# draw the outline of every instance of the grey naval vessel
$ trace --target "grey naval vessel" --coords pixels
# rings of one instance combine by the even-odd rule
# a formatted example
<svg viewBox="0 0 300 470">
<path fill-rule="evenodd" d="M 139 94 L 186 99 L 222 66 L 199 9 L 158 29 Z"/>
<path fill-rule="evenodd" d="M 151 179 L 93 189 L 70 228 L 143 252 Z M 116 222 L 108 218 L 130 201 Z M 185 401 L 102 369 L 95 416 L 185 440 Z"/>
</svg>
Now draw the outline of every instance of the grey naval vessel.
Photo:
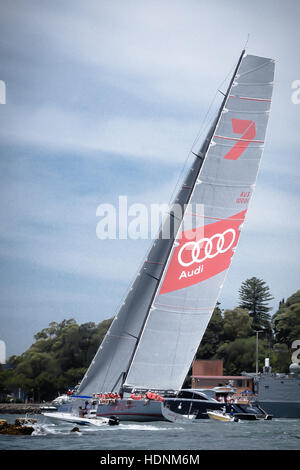
<svg viewBox="0 0 300 470">
<path fill-rule="evenodd" d="M 289 374 L 284 374 L 272 373 L 271 367 L 264 367 L 263 373 L 254 378 L 255 389 L 257 397 L 256 401 L 265 411 L 267 413 L 273 415 L 274 418 L 300 418 L 300 365 L 293 362 L 290 366 Z"/>
</svg>

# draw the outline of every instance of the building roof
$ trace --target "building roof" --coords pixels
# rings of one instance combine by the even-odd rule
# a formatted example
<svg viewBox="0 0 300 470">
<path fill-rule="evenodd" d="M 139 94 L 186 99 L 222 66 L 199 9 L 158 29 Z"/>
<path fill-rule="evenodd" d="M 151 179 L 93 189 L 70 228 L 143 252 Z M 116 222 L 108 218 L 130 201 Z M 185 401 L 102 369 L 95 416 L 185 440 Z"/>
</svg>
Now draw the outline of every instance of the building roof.
<svg viewBox="0 0 300 470">
<path fill-rule="evenodd" d="M 209 379 L 216 379 L 220 380 L 225 379 L 229 380 L 240 379 L 238 380 L 245 379 L 250 379 L 253 377 L 237 376 L 216 376 L 196 375 L 192 375 L 192 378 Z"/>
</svg>

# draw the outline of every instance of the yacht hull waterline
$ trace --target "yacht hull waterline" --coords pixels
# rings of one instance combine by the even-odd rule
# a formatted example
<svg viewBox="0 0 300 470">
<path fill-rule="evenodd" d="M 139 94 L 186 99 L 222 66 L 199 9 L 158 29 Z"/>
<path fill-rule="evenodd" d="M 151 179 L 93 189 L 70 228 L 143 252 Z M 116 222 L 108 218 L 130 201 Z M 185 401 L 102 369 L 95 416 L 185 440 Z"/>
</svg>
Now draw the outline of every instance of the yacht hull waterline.
<svg viewBox="0 0 300 470">
<path fill-rule="evenodd" d="M 230 400 L 226 403 L 217 401 L 218 400 L 208 395 L 202 390 L 185 389 L 173 397 L 165 397 L 164 401 L 158 401 L 145 399 L 135 400 L 130 398 L 117 400 L 106 403 L 96 403 L 92 399 L 90 403 L 94 403 L 93 411 L 78 419 L 79 413 L 82 413 L 83 407 L 83 400 L 71 398 L 70 402 L 61 406 L 58 413 L 43 413 L 51 418 L 58 419 L 76 423 L 88 424 L 92 412 L 94 418 L 105 421 L 117 417 L 119 421 L 132 421 L 145 422 L 166 420 L 173 422 L 200 422 L 204 419 L 209 419 L 208 412 L 224 412 L 233 415 L 243 420 L 272 419 L 259 405 L 254 405 L 247 403 L 235 403 Z M 184 398 L 188 392 L 194 398 Z M 235 391 L 232 388 L 229 395 Z M 91 424 L 94 424 L 92 419 Z"/>
</svg>

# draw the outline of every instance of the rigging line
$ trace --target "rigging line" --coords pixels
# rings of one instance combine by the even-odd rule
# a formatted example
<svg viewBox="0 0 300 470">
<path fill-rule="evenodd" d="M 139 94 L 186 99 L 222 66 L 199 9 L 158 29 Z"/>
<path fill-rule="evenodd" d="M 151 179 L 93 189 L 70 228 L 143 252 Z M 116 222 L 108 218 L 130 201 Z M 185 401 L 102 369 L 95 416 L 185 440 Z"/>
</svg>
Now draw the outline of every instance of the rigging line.
<svg viewBox="0 0 300 470">
<path fill-rule="evenodd" d="M 107 341 L 110 337 L 116 337 L 116 335 L 111 334 L 111 331 L 114 323 L 117 321 L 119 312 L 120 312 L 124 304 L 129 292 L 133 285 L 137 276 L 136 274 L 136 277 L 130 282 L 129 286 L 132 286 L 127 289 L 127 291 L 123 296 L 119 305 L 115 310 L 115 312 L 114 317 L 109 329 L 108 330 L 98 349 L 90 366 L 91 367 L 94 361 L 100 352 L 101 350 L 105 345 Z M 101 385 L 103 389 L 103 386 L 106 382 L 108 375 L 110 371 L 111 365 L 116 353 L 117 348 L 115 348 L 115 350 L 111 356 L 110 360 L 108 364 L 104 378 Z M 87 373 L 86 373 L 83 379 L 85 379 Z M 116 383 L 118 383 L 119 377 L 117 381 Z"/>
<path fill-rule="evenodd" d="M 208 116 L 212 108 L 217 96 L 219 92 L 219 88 L 221 88 L 231 74 L 235 67 L 235 63 L 226 76 L 217 88 L 217 89 L 204 116 L 200 125 L 200 128 L 191 146 L 187 156 L 182 167 L 179 175 L 177 179 L 176 183 L 169 200 L 169 205 L 172 202 L 174 195 L 177 191 L 179 184 L 180 181 L 186 169 L 187 163 L 190 157 L 194 147 L 198 141 L 205 128 L 205 124 L 208 124 Z"/>
<path fill-rule="evenodd" d="M 250 37 L 250 33 L 247 34 L 247 40 L 246 38 L 245 44 L 243 49 L 246 50 Z"/>
<path fill-rule="evenodd" d="M 150 243 L 148 248 L 146 252 L 146 255 L 144 254 L 139 263 L 138 267 L 135 272 L 128 284 L 128 285 L 122 297 L 121 296 L 121 300 L 117 306 L 114 311 L 114 317 L 113 324 L 127 298 L 128 294 L 132 288 L 134 284 L 136 279 L 141 272 L 145 262 L 148 258 L 152 249 L 155 244 L 155 240 L 159 240 L 159 238 L 162 228 L 163 224 L 161 224 L 154 239 L 154 243 Z M 175 217 L 175 215 L 171 212 L 167 212 L 168 215 Z M 176 185 L 177 187 L 177 182 Z M 169 204 L 170 206 L 170 201 Z"/>
<path fill-rule="evenodd" d="M 123 295 L 119 304 L 116 308 L 114 314 L 113 320 L 106 334 L 95 355 L 94 360 L 100 352 L 102 348 L 105 344 L 108 338 L 112 336 L 110 332 L 112 329 L 113 325 L 117 320 L 120 312 L 127 298 L 129 293 L 132 289 L 135 282 L 138 276 L 141 271 L 144 264 L 144 259 L 145 255 L 144 255 L 138 269 L 137 270 L 134 277 L 131 280 L 127 289 Z M 115 356 L 116 348 L 113 354 L 112 354 L 103 380 L 102 385 L 106 383 L 107 377 L 110 371 L 111 365 Z M 149 256 L 151 250 L 153 245 L 151 243 L 146 253 L 146 257 Z M 91 368 L 94 361 L 90 365 Z M 85 375 L 83 379 L 85 379 L 86 373 Z"/>
<path fill-rule="evenodd" d="M 196 143 L 199 139 L 204 127 L 206 119 L 207 119 L 212 107 L 215 100 L 219 92 L 219 89 L 222 88 L 223 85 L 226 81 L 231 74 L 232 76 L 232 71 L 234 70 L 235 66 L 234 64 L 226 76 L 220 84 L 217 89 L 213 98 L 205 115 L 200 126 L 200 129 L 196 137 L 193 142 L 191 147 L 190 152 L 192 152 L 192 150 L 196 144 Z"/>
<path fill-rule="evenodd" d="M 99 354 L 102 346 L 104 346 L 106 340 L 110 337 L 114 336 L 116 335 L 111 335 L 110 330 L 113 325 L 118 318 L 119 313 L 121 310 L 126 300 L 131 289 L 132 289 L 138 275 L 141 271 L 143 266 L 144 266 L 144 254 L 142 261 L 142 262 L 137 270 L 134 278 L 130 281 L 129 286 L 127 290 L 123 296 L 119 305 L 115 310 L 115 313 L 113 321 L 102 342 L 95 356 Z M 117 350 L 117 347 L 112 355 L 111 353 L 111 358 L 108 365 L 102 384 L 102 387 L 106 382 L 107 378 L 111 368 L 111 366 Z M 148 257 L 153 246 L 153 244 L 150 244 L 150 246 L 146 254 L 146 257 Z M 149 275 L 149 273 L 145 273 L 147 274 L 151 277 L 157 280 L 154 276 Z M 116 381 L 114 387 L 119 380 L 119 377 L 117 381 Z"/>
<path fill-rule="evenodd" d="M 115 355 L 117 347 L 116 349 L 115 347 L 115 351 L 112 355 L 111 353 L 111 358 L 108 365 L 105 376 L 101 383 L 102 391 L 104 391 L 103 385 L 105 385 L 107 380 L 108 372 L 110 371 L 111 365 Z M 106 340 L 110 337 L 114 336 L 115 335 L 111 335 L 109 329 L 104 339 Z M 102 344 L 101 344 L 98 351 L 102 350 L 100 349 Z M 97 384 L 99 387 L 99 391 L 100 389 L 100 387 L 98 383 Z"/>
<path fill-rule="evenodd" d="M 180 172 L 178 177 L 176 183 L 169 200 L 170 205 L 173 200 L 173 198 L 178 189 L 179 185 L 180 182 L 185 172 L 188 161 L 191 155 L 193 149 L 195 145 L 203 131 L 205 122 L 212 107 L 218 93 L 218 90 L 217 90 L 202 121 L 199 132 L 197 134 L 188 153 Z"/>
<path fill-rule="evenodd" d="M 116 381 L 111 389 L 111 392 L 113 392 L 113 391 L 124 374 L 126 372 L 122 371 L 118 377 Z"/>
<path fill-rule="evenodd" d="M 126 289 L 125 290 L 118 305 L 117 306 L 114 310 L 113 318 L 114 318 L 112 323 L 111 326 L 117 319 L 118 315 L 126 300 L 130 291 L 132 289 L 135 282 L 144 265 L 145 259 L 146 258 L 148 257 L 153 246 L 153 242 L 152 244 L 151 242 L 146 252 L 146 255 L 144 254 L 139 263 L 138 267 L 129 282 Z"/>
</svg>

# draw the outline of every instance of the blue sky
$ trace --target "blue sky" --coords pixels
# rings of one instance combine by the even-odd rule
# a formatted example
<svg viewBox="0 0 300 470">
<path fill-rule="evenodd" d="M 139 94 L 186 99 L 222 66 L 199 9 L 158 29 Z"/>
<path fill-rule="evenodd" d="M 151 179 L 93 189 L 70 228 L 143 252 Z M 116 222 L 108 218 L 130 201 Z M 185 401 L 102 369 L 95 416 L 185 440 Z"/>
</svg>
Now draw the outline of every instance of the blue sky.
<svg viewBox="0 0 300 470">
<path fill-rule="evenodd" d="M 1 67 L 0 79 L 6 81 L 6 105 L 0 105 L 0 173 L 1 177 L 0 276 L 0 338 L 6 342 L 7 355 L 22 353 L 32 342 L 34 334 L 51 322 L 73 317 L 80 323 L 91 321 L 99 322 L 115 313 L 149 245 L 150 240 L 99 240 L 96 236 L 96 210 L 100 203 L 116 204 L 120 195 L 127 195 L 132 203 L 167 203 L 214 94 L 227 74 L 232 71 L 249 33 L 248 52 L 276 59 L 275 87 L 266 144 L 255 193 L 238 247 L 219 300 L 223 308 L 232 308 L 238 303 L 238 289 L 242 281 L 253 276 L 261 277 L 268 283 L 275 298 L 273 306 L 299 288 L 299 188 L 300 106 L 292 103 L 292 82 L 300 78 L 299 41 L 299 1 L 242 1 L 160 0 L 64 1 L 0 0 Z"/>
</svg>

